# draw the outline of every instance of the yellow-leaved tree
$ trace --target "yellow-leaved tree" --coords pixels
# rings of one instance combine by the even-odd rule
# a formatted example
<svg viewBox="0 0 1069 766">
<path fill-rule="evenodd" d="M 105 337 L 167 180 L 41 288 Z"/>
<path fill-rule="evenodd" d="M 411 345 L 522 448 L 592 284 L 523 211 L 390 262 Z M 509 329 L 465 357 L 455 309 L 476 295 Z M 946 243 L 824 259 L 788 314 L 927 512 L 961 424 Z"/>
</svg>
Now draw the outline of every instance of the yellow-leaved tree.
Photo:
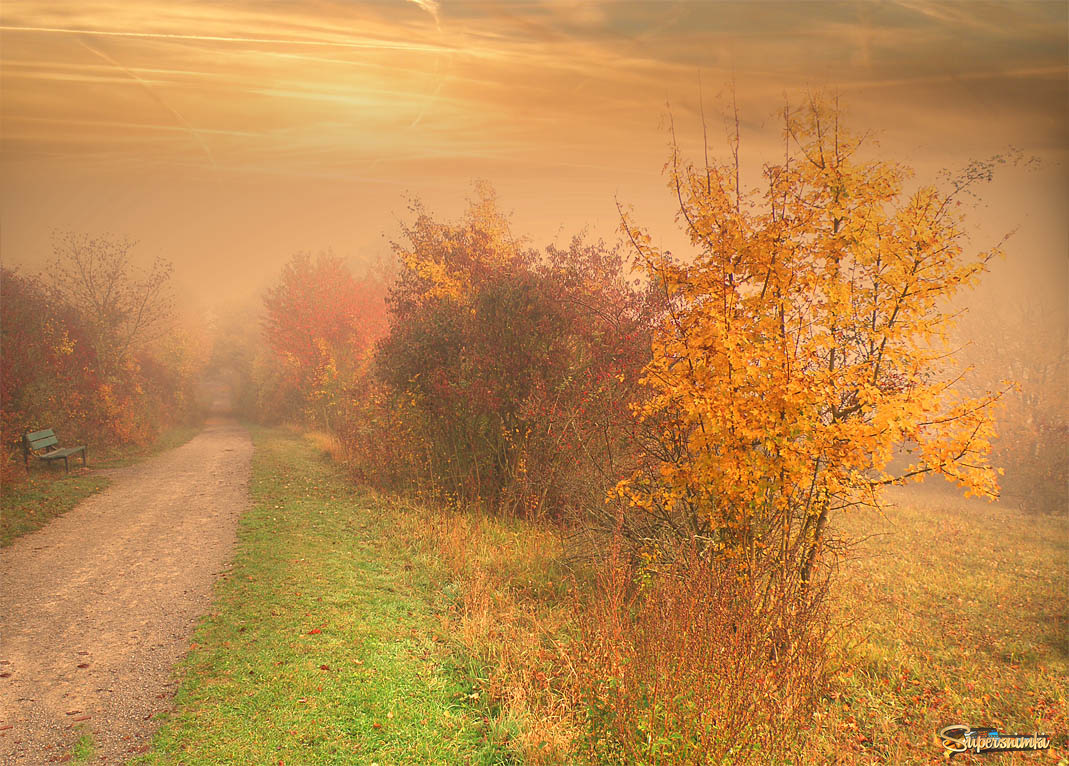
<svg viewBox="0 0 1069 766">
<path fill-rule="evenodd" d="M 651 519 L 739 562 L 772 560 L 785 580 L 804 588 L 820 558 L 830 513 L 859 504 L 876 504 L 882 487 L 927 474 L 943 474 L 973 494 L 996 496 L 996 474 L 986 460 L 993 434 L 992 405 L 998 394 L 970 397 L 956 392 L 952 357 L 944 341 L 953 316 L 947 301 L 978 278 L 999 248 L 970 253 L 957 198 L 990 171 L 978 163 L 942 191 L 932 185 L 904 191 L 911 172 L 902 165 L 861 158 L 862 141 L 843 128 L 837 103 L 812 98 L 803 109 L 784 109 L 784 153 L 780 162 L 765 164 L 761 186 L 746 189 L 740 180 L 737 133 L 730 162 L 697 166 L 685 161 L 676 143 L 665 171 L 696 254 L 685 262 L 658 248 L 626 212 L 622 224 L 653 281 L 664 290 L 667 308 L 644 378 L 649 397 L 634 407 L 645 426 L 647 457 L 644 466 L 617 486 L 618 494 Z M 911 464 L 891 471 L 898 450 L 908 448 Z"/>
<path fill-rule="evenodd" d="M 500 210 L 495 190 L 487 181 L 476 181 L 463 218 L 458 223 L 444 223 L 435 220 L 417 200 L 410 205 L 415 221 L 403 226 L 404 244 L 394 243 L 394 251 L 401 266 L 392 300 L 395 309 L 403 314 L 431 300 L 450 299 L 465 303 L 471 299 L 473 287 L 491 271 L 522 262 L 531 254 L 525 251 L 526 243 L 513 237 L 507 216 Z"/>
</svg>

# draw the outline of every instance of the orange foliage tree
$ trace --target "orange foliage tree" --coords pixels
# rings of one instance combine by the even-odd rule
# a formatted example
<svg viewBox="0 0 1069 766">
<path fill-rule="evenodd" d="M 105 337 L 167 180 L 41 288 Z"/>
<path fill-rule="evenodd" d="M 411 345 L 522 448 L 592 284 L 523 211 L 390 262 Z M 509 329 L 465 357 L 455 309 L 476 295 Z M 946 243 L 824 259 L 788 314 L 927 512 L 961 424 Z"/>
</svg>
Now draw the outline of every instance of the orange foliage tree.
<svg viewBox="0 0 1069 766">
<path fill-rule="evenodd" d="M 745 188 L 740 178 L 736 134 L 732 161 L 696 167 L 683 159 L 677 144 L 665 169 L 680 206 L 678 216 L 697 252 L 685 263 L 660 250 L 626 212 L 621 223 L 652 279 L 664 291 L 668 306 L 644 376 L 648 397 L 634 407 L 653 438 L 644 465 L 616 487 L 630 506 L 670 522 L 667 526 L 745 564 L 773 555 L 786 582 L 806 584 L 820 556 L 830 514 L 860 504 L 876 504 L 882 487 L 927 474 L 942 474 L 976 495 L 997 495 L 996 473 L 986 460 L 993 434 L 992 405 L 998 394 L 969 397 L 958 392 L 944 340 L 952 320 L 946 301 L 976 280 L 999 249 L 970 254 L 955 198 L 987 172 L 976 165 L 944 191 L 928 185 L 906 193 L 907 167 L 861 157 L 862 140 L 844 130 L 837 105 L 812 99 L 803 109 L 785 109 L 783 160 L 765 165 L 760 188 Z M 892 471 L 893 458 L 902 444 L 911 448 L 912 465 Z"/>
<path fill-rule="evenodd" d="M 263 409 L 275 417 L 296 417 L 328 428 L 332 425 L 332 414 L 344 389 L 362 370 L 374 342 L 386 329 L 385 286 L 381 280 L 370 275 L 362 279 L 355 278 L 341 257 L 325 253 L 314 257 L 308 254 L 296 254 L 284 268 L 279 281 L 265 296 L 264 332 L 271 354 L 261 392 Z"/>
</svg>

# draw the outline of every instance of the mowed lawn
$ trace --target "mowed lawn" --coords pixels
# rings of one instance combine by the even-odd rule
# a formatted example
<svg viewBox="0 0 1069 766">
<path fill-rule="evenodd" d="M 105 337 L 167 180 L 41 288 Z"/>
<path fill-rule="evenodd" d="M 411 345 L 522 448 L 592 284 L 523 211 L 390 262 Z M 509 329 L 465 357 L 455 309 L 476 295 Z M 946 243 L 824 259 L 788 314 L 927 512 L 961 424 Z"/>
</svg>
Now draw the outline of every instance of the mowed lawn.
<svg viewBox="0 0 1069 766">
<path fill-rule="evenodd" d="M 1069 525 L 1065 517 L 1039 517 L 963 496 L 938 484 L 895 490 L 883 515 L 871 510 L 844 514 L 837 525 L 842 536 L 859 541 L 842 561 L 836 593 L 837 614 L 844 622 L 832 689 L 833 704 L 824 713 L 825 755 L 846 763 L 943 763 L 936 730 L 953 723 L 997 727 L 1000 732 L 1055 734 L 1057 746 L 1045 754 L 1001 754 L 978 757 L 1001 763 L 1068 763 L 1069 709 Z"/>
<path fill-rule="evenodd" d="M 503 746 L 494 742 L 491 727 L 472 685 L 465 679 L 455 644 L 442 632 L 444 601 L 436 584 L 441 564 L 398 535 L 400 510 L 354 487 L 337 467 L 307 440 L 288 431 L 255 429 L 251 507 L 240 522 L 239 544 L 233 566 L 217 586 L 213 610 L 196 631 L 188 658 L 179 670 L 182 680 L 174 712 L 166 717 L 143 764 L 394 764 L 509 763 Z"/>
</svg>

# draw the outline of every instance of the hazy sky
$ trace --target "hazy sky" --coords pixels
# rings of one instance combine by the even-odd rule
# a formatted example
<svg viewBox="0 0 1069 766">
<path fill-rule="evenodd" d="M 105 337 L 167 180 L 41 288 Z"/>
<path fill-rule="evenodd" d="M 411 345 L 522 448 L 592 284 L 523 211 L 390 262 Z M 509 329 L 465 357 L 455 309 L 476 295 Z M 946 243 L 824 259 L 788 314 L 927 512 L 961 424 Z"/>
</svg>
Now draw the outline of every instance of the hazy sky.
<svg viewBox="0 0 1069 766">
<path fill-rule="evenodd" d="M 742 118 L 744 162 L 753 168 L 779 145 L 774 113 L 812 88 L 838 88 L 856 130 L 877 130 L 886 156 L 914 164 L 922 181 L 934 179 L 936 171 L 1017 147 L 1042 159 L 1040 171 L 1008 170 L 984 193 L 989 205 L 974 212 L 981 245 L 1014 227 L 1019 231 L 983 300 L 1017 301 L 1025 285 L 1034 284 L 1063 308 L 1067 287 L 1067 139 L 1069 104 L 1067 2 L 747 2 L 653 2 L 358 0 L 183 2 L 152 0 L 5 1 L 2 7 L 2 255 L 5 263 L 33 270 L 50 260 L 50 233 L 57 229 L 123 234 L 138 239 L 140 257 L 162 255 L 176 262 L 178 277 L 207 304 L 254 295 L 294 251 L 330 248 L 359 262 L 384 254 L 412 194 L 449 217 L 459 213 L 474 178 L 490 179 L 520 230 L 545 243 L 587 226 L 596 233 L 615 236 L 617 199 L 633 206 L 654 231 L 677 244 L 671 202 L 660 171 L 666 157 L 666 103 L 689 144 L 700 140 L 699 93 L 703 94 L 713 152 L 725 146 L 724 110 L 733 81 Z"/>
</svg>

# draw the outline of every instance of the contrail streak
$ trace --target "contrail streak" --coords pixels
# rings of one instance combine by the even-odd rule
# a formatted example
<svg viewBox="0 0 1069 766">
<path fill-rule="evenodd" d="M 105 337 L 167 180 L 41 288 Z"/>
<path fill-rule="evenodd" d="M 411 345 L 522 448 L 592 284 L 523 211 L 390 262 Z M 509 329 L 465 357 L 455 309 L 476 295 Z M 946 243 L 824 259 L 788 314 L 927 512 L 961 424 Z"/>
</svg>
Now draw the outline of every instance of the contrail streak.
<svg viewBox="0 0 1069 766">
<path fill-rule="evenodd" d="M 447 78 L 447 72 L 442 72 L 440 59 L 436 59 L 436 70 L 442 73 L 439 77 L 436 87 L 425 102 L 422 108 L 410 125 L 409 129 L 416 128 L 436 101 Z M 440 38 L 442 34 L 439 13 L 439 0 L 409 0 L 431 15 Z M 449 63 L 452 64 L 452 56 Z"/>
<path fill-rule="evenodd" d="M 448 46 L 389 41 L 369 40 L 359 41 L 353 40 L 337 41 L 221 36 L 178 33 L 120 31 L 8 25 L 0 25 L 0 30 L 6 31 L 84 35 L 96 35 L 118 37 L 179 40 L 277 45 L 319 46 L 358 49 L 379 49 L 439 53 L 445 50 L 452 50 Z"/>
<path fill-rule="evenodd" d="M 218 170 L 218 166 L 208 144 L 190 123 L 175 109 L 169 104 L 143 79 L 106 53 L 93 47 L 79 36 L 78 41 L 88 50 L 106 61 L 124 73 L 139 84 L 155 102 L 168 112 L 190 136 L 205 154 L 212 167 Z"/>
</svg>

